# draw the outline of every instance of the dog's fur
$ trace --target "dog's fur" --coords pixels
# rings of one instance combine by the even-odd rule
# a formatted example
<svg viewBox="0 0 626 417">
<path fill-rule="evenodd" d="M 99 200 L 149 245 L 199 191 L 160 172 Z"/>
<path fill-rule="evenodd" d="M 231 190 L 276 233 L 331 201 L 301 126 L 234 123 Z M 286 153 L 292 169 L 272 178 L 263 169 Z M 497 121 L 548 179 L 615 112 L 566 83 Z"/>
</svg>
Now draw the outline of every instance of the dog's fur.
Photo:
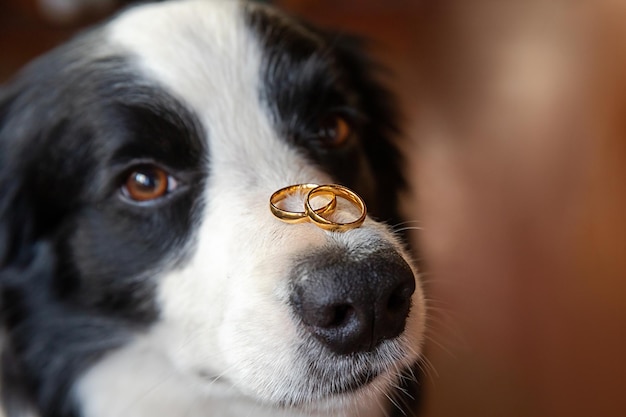
<svg viewBox="0 0 626 417">
<path fill-rule="evenodd" d="M 396 134 L 395 113 L 388 95 L 372 78 L 372 66 L 353 39 L 315 29 L 264 6 L 235 1 L 186 1 L 137 6 L 32 63 L 0 92 L 0 275 L 2 335 L 2 391 L 7 416 L 78 417 L 245 416 L 284 415 L 384 416 L 411 400 L 403 387 L 419 359 L 424 327 L 424 298 L 418 281 L 411 299 L 411 309 L 401 332 L 367 348 L 338 354 L 312 335 L 295 312 L 293 293 L 299 282 L 316 278 L 312 271 L 321 266 L 338 274 L 370 268 L 370 259 L 410 258 L 388 225 L 398 224 L 397 199 L 403 183 L 398 153 L 391 139 Z M 324 231 L 310 223 L 286 224 L 273 217 L 267 207 L 270 194 L 285 185 L 314 182 L 346 184 L 367 201 L 370 214 L 362 227 L 342 233 Z M 120 191 L 132 167 L 144 164 L 161 166 L 172 176 L 172 191 L 155 201 L 137 203 Z M 324 147 L 317 136 L 324 119 L 338 115 L 348 120 L 354 131 L 345 144 L 336 148 Z M 372 271 L 373 276 L 390 270 L 384 267 Z"/>
</svg>

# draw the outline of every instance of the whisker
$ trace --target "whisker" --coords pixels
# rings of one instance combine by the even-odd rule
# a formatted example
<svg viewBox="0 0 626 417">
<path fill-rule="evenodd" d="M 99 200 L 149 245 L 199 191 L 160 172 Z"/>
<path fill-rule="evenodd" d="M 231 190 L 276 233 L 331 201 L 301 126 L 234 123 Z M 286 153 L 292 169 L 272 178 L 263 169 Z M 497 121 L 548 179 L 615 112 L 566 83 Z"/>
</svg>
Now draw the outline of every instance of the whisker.
<svg viewBox="0 0 626 417">
<path fill-rule="evenodd" d="M 378 406 L 381 410 L 385 417 L 389 417 L 389 413 L 388 408 L 383 405 L 380 400 L 377 400 L 376 402 Z M 395 406 L 395 404 L 393 401 L 384 390 L 377 386 L 376 385 L 375 389 L 377 392 L 381 394 L 388 399 L 389 399 L 390 403 Z"/>
<path fill-rule="evenodd" d="M 432 362 L 428 357 L 424 356 L 420 358 L 419 364 L 423 364 L 425 368 L 427 371 L 427 375 L 431 378 L 431 382 L 435 382 L 432 376 L 434 373 L 434 376 L 438 378 L 440 377 L 439 373 Z"/>
<path fill-rule="evenodd" d="M 456 354 L 455 354 L 448 348 L 438 341 L 428 335 L 424 335 L 425 339 L 427 340 L 436 346 L 451 357 L 455 359 L 457 358 Z"/>
<path fill-rule="evenodd" d="M 422 221 L 420 220 L 407 220 L 397 223 L 391 227 L 396 227 L 405 225 L 411 223 L 422 223 Z"/>
<path fill-rule="evenodd" d="M 403 399 L 396 393 L 403 391 L 406 393 L 406 389 L 405 391 L 389 378 L 390 385 L 395 389 L 392 394 L 386 393 L 388 392 L 383 392 L 383 393 L 395 408 L 399 411 L 405 416 L 407 415 L 405 410 L 406 408 L 406 403 L 404 403 L 404 407 L 397 401 L 401 401 Z M 394 391 L 399 390 L 401 391 Z"/>
<path fill-rule="evenodd" d="M 424 228 L 415 226 L 405 226 L 407 227 L 398 228 L 394 228 L 393 231 L 397 233 L 398 233 L 411 230 L 422 231 L 424 230 Z"/>
</svg>

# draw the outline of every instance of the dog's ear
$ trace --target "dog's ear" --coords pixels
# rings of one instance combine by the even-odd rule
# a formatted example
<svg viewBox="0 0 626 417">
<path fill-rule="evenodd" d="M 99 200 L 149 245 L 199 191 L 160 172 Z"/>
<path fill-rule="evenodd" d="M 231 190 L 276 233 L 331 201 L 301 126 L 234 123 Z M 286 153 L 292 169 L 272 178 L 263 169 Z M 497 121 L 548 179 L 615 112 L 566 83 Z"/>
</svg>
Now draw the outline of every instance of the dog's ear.
<svg viewBox="0 0 626 417">
<path fill-rule="evenodd" d="M 19 361 L 15 358 L 11 338 L 11 329 L 19 310 L 20 300 L 25 299 L 20 289 L 28 286 L 32 279 L 31 265 L 38 265 L 39 270 L 42 262 L 34 260 L 39 258 L 34 247 L 27 244 L 31 228 L 30 211 L 26 205 L 25 196 L 20 191 L 22 186 L 21 173 L 17 168 L 18 164 L 12 158 L 15 145 L 10 130 L 9 121 L 12 116 L 14 104 L 18 95 L 12 87 L 0 87 L 0 326 L 4 335 L 0 345 L 0 415 L 3 409 L 7 416 L 19 416 L 29 414 L 26 408 L 26 384 L 22 377 Z"/>
<path fill-rule="evenodd" d="M 19 94 L 13 89 L 0 89 L 0 271 L 13 262 L 22 261 L 27 257 L 28 242 L 32 232 L 32 210 L 27 203 L 27 196 L 23 189 L 23 174 L 16 159 L 16 148 L 22 146 L 18 142 L 20 138 L 15 136 L 19 135 L 19 130 L 12 135 L 9 121 L 12 116 L 14 104 Z"/>
<path fill-rule="evenodd" d="M 6 172 L 9 164 L 6 157 L 7 149 L 5 126 L 13 100 L 13 96 L 7 88 L 0 88 L 0 271 L 4 268 L 8 262 L 11 243 L 12 238 L 10 236 L 14 233 L 10 232 L 12 221 L 10 208 L 12 205 L 10 201 L 15 191 L 14 187 L 10 182 Z"/>
</svg>

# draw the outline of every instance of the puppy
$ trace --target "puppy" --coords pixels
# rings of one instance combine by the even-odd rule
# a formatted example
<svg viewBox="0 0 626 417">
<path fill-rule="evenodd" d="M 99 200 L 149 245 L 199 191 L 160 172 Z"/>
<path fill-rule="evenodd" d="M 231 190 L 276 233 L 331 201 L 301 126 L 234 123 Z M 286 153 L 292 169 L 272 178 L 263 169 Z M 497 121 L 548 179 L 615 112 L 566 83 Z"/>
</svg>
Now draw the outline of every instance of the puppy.
<svg viewBox="0 0 626 417">
<path fill-rule="evenodd" d="M 0 92 L 0 292 L 2 328 L 2 388 L 4 412 L 9 416 L 73 417 L 256 416 L 387 416 L 411 403 L 415 364 L 419 362 L 425 322 L 424 296 L 415 269 L 399 237 L 389 227 L 398 224 L 397 195 L 403 183 L 398 152 L 392 140 L 396 133 L 395 114 L 388 95 L 374 80 L 371 63 L 360 53 L 354 40 L 309 27 L 266 6 L 245 2 L 188 0 L 135 6 L 29 65 Z M 301 183 L 344 184 L 365 200 L 370 213 L 361 227 L 329 232 L 312 222 L 284 223 L 269 211 L 269 196 L 282 187 Z M 302 212 L 303 197 L 294 194 L 282 203 Z M 332 218 L 351 214 L 340 198 Z"/>
</svg>

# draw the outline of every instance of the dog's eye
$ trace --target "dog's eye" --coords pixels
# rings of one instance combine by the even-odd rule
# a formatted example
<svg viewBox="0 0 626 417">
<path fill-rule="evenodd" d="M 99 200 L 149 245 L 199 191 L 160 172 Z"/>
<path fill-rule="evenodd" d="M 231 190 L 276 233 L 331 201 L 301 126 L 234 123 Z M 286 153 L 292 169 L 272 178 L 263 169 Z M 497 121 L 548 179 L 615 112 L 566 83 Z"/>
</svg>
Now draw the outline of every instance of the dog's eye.
<svg viewBox="0 0 626 417">
<path fill-rule="evenodd" d="M 322 123 L 318 132 L 318 136 L 322 142 L 322 144 L 328 147 L 339 147 L 347 142 L 352 132 L 352 129 L 348 121 L 343 117 L 334 115 L 325 119 Z"/>
<path fill-rule="evenodd" d="M 164 170 L 156 166 L 150 165 L 143 165 L 135 167 L 130 171 L 122 188 L 124 195 L 132 200 L 140 202 L 148 201 L 157 199 L 165 195 L 176 187 L 176 181 Z"/>
</svg>

